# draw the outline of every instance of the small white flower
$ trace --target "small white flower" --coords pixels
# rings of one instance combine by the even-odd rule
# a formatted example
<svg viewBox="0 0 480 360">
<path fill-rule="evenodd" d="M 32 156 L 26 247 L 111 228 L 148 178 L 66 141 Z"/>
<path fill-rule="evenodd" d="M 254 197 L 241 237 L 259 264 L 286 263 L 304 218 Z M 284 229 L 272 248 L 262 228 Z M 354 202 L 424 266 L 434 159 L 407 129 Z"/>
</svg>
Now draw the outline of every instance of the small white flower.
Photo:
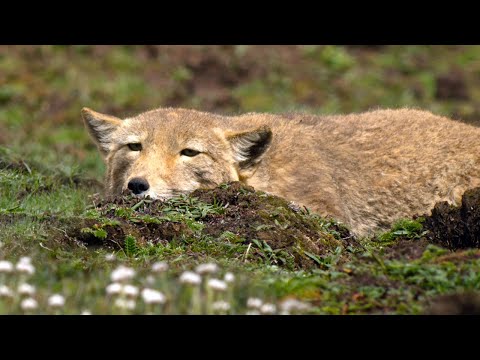
<svg viewBox="0 0 480 360">
<path fill-rule="evenodd" d="M 38 306 L 38 304 L 36 300 L 32 298 L 27 298 L 23 300 L 22 301 L 20 305 L 23 310 L 33 310 L 37 308 Z"/>
<path fill-rule="evenodd" d="M 62 295 L 58 294 L 54 294 L 48 298 L 48 306 L 53 307 L 63 307 L 65 303 L 65 299 Z"/>
<path fill-rule="evenodd" d="M 118 267 L 111 273 L 111 280 L 112 282 L 116 282 L 120 281 L 120 282 L 132 279 L 135 275 L 135 273 L 134 269 L 122 265 Z"/>
<path fill-rule="evenodd" d="M 35 273 L 35 268 L 32 264 L 28 262 L 23 262 L 21 261 L 16 264 L 16 270 L 21 273 L 25 273 L 31 275 Z"/>
<path fill-rule="evenodd" d="M 19 263 L 26 263 L 31 264 L 31 257 L 25 256 L 23 257 L 21 257 L 18 262 Z"/>
<path fill-rule="evenodd" d="M 225 291 L 227 288 L 227 286 L 226 282 L 223 281 L 218 279 L 209 279 L 207 285 L 214 290 L 219 291 Z"/>
<path fill-rule="evenodd" d="M 166 300 L 166 298 L 164 294 L 159 291 L 147 288 L 143 289 L 141 294 L 143 299 L 145 303 L 150 304 L 164 304 Z"/>
<path fill-rule="evenodd" d="M 215 273 L 218 269 L 218 268 L 217 264 L 213 263 L 204 263 L 206 264 L 201 264 L 196 267 L 196 271 L 197 273 L 202 275 L 205 274 Z"/>
<path fill-rule="evenodd" d="M 124 285 L 122 293 L 128 296 L 133 297 L 139 296 L 138 295 L 139 291 L 137 287 L 129 284 L 125 285 Z"/>
<path fill-rule="evenodd" d="M 106 288 L 106 293 L 109 295 L 119 294 L 122 291 L 123 285 L 117 282 L 109 284 Z"/>
<path fill-rule="evenodd" d="M 228 283 L 233 283 L 235 280 L 235 275 L 233 273 L 229 272 L 227 272 L 224 276 L 224 281 Z"/>
<path fill-rule="evenodd" d="M 10 288 L 5 285 L 1 285 L 3 286 L 0 286 L 0 297 L 13 297 L 13 292 Z"/>
<path fill-rule="evenodd" d="M 296 299 L 290 299 L 292 298 L 284 300 L 280 304 L 280 308 L 284 311 L 289 313 L 293 311 L 304 311 L 309 309 L 310 307 L 309 305 Z"/>
<path fill-rule="evenodd" d="M 159 261 L 161 262 L 155 262 L 152 266 L 151 268 L 152 272 L 159 273 L 167 271 L 169 267 L 167 263 L 163 261 Z"/>
<path fill-rule="evenodd" d="M 263 314 L 274 314 L 276 311 L 276 307 L 274 304 L 268 303 L 266 303 L 261 306 L 260 311 Z"/>
<path fill-rule="evenodd" d="M 123 309 L 131 310 L 135 309 L 135 305 L 136 305 L 134 300 L 130 299 L 117 298 L 114 303 L 114 306 Z"/>
<path fill-rule="evenodd" d="M 105 256 L 105 260 L 109 262 L 112 262 L 116 260 L 117 258 L 115 254 L 111 253 L 110 253 L 106 255 Z"/>
<path fill-rule="evenodd" d="M 81 313 L 81 315 L 92 315 L 92 313 L 88 310 L 83 310 Z"/>
<path fill-rule="evenodd" d="M 13 264 L 9 261 L 2 260 L 4 261 L 0 261 L 0 273 L 8 273 L 12 272 L 14 268 Z"/>
<path fill-rule="evenodd" d="M 247 307 L 256 309 L 260 309 L 261 305 L 262 307 L 263 301 L 259 298 L 249 298 L 247 301 Z"/>
<path fill-rule="evenodd" d="M 193 272 L 189 271 L 186 271 L 182 273 L 179 279 L 180 282 L 184 284 L 197 285 L 201 283 L 201 276 Z"/>
<path fill-rule="evenodd" d="M 27 295 L 32 296 L 35 294 L 36 290 L 36 288 L 35 287 L 31 285 L 26 283 L 23 283 L 18 286 L 18 293 L 20 293 L 22 295 Z"/>
<path fill-rule="evenodd" d="M 224 301 L 217 301 L 212 304 L 212 309 L 215 311 L 221 311 L 226 312 L 230 310 L 230 305 L 228 302 Z"/>
</svg>

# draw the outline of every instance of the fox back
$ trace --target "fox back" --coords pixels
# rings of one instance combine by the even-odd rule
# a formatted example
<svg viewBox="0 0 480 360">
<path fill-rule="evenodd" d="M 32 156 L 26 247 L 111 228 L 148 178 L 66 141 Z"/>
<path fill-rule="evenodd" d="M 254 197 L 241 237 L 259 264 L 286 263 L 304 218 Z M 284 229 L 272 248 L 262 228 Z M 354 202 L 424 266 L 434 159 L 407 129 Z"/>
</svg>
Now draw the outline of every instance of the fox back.
<svg viewBox="0 0 480 360">
<path fill-rule="evenodd" d="M 436 202 L 444 200 L 456 205 L 467 188 L 479 186 L 480 128 L 462 123 L 424 111 L 408 109 L 378 110 L 357 114 L 330 116 L 299 114 L 280 115 L 276 114 L 250 113 L 238 116 L 225 116 L 185 109 L 164 108 L 150 111 L 123 120 L 84 108 L 82 114 L 85 124 L 106 163 L 105 189 L 108 194 L 118 194 L 129 188 L 134 194 L 156 198 L 167 198 L 201 188 L 212 188 L 227 181 L 239 181 L 306 206 L 324 216 L 331 216 L 347 224 L 356 235 L 363 236 L 388 228 L 395 220 L 416 215 L 428 214 Z"/>
</svg>

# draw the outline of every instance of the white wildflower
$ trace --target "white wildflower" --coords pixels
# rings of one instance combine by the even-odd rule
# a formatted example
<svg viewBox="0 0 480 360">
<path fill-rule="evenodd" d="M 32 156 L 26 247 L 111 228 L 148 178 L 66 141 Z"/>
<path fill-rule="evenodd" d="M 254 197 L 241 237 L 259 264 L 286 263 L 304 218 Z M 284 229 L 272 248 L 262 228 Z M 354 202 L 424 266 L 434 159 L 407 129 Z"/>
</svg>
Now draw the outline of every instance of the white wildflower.
<svg viewBox="0 0 480 360">
<path fill-rule="evenodd" d="M 83 310 L 81 313 L 81 315 L 92 315 L 92 313 L 88 310 Z"/>
<path fill-rule="evenodd" d="M 48 298 L 48 306 L 53 307 L 63 307 L 65 303 L 65 299 L 62 295 L 58 294 L 54 294 Z"/>
<path fill-rule="evenodd" d="M 220 291 L 224 291 L 227 289 L 227 285 L 226 282 L 223 281 L 218 279 L 209 279 L 207 284 L 209 288 L 212 288 L 213 290 Z"/>
<path fill-rule="evenodd" d="M 293 311 L 304 311 L 309 309 L 310 307 L 309 305 L 296 299 L 294 299 L 290 298 L 285 300 L 280 303 L 280 308 L 284 311 L 289 313 Z"/>
<path fill-rule="evenodd" d="M 161 262 L 155 262 L 152 266 L 151 268 L 152 272 L 159 273 L 167 271 L 169 267 L 167 263 L 163 261 L 159 261 Z"/>
<path fill-rule="evenodd" d="M 215 311 L 221 311 L 226 312 L 230 310 L 230 305 L 228 302 L 224 301 L 217 301 L 212 304 L 212 309 Z"/>
<path fill-rule="evenodd" d="M 145 288 L 144 290 L 143 288 L 141 295 L 145 303 L 150 304 L 164 304 L 166 300 L 166 298 L 164 294 L 159 291 L 153 289 Z"/>
<path fill-rule="evenodd" d="M 32 263 L 19 261 L 16 265 L 16 270 L 21 273 L 25 273 L 31 275 L 35 273 L 35 267 L 31 264 Z"/>
<path fill-rule="evenodd" d="M 202 275 L 205 274 L 215 273 L 218 269 L 218 268 L 217 264 L 213 263 L 204 263 L 206 264 L 201 264 L 196 267 L 196 271 L 197 273 Z"/>
<path fill-rule="evenodd" d="M 106 293 L 109 295 L 119 294 L 122 291 L 123 285 L 115 282 L 110 284 L 106 287 Z"/>
<path fill-rule="evenodd" d="M 13 292 L 10 288 L 5 285 L 1 285 L 3 286 L 0 286 L 0 297 L 13 297 Z"/>
<path fill-rule="evenodd" d="M 133 297 L 139 296 L 138 295 L 139 291 L 137 287 L 129 284 L 125 285 L 124 285 L 122 293 L 128 296 Z"/>
<path fill-rule="evenodd" d="M 37 308 L 38 306 L 38 304 L 36 300 L 32 298 L 27 298 L 23 300 L 22 301 L 20 305 L 22 309 L 26 311 L 29 310 L 33 310 Z"/>
<path fill-rule="evenodd" d="M 276 307 L 274 304 L 268 303 L 266 303 L 261 306 L 260 311 L 263 314 L 274 314 L 276 311 Z"/>
<path fill-rule="evenodd" d="M 22 295 L 27 295 L 32 296 L 35 294 L 36 290 L 36 288 L 32 285 L 25 283 L 23 283 L 18 286 L 18 293 Z"/>
<path fill-rule="evenodd" d="M 235 279 L 235 275 L 233 273 L 229 272 L 227 272 L 224 276 L 224 281 L 227 283 L 233 283 Z"/>
<path fill-rule="evenodd" d="M 132 310 L 135 309 L 135 305 L 136 305 L 134 300 L 130 299 L 117 298 L 114 303 L 114 307 L 115 306 L 122 309 Z"/>
<path fill-rule="evenodd" d="M 19 263 L 26 263 L 31 264 L 31 257 L 25 256 L 23 257 L 21 257 L 18 262 Z"/>
<path fill-rule="evenodd" d="M 120 281 L 120 282 L 132 279 L 135 275 L 135 273 L 134 269 L 122 265 L 118 267 L 111 273 L 111 280 L 112 282 L 116 282 Z"/>
<path fill-rule="evenodd" d="M 200 284 L 201 282 L 201 276 L 193 272 L 189 271 L 186 271 L 182 273 L 179 279 L 180 282 L 185 284 L 196 285 Z"/>
<path fill-rule="evenodd" d="M 247 303 L 247 307 L 256 309 L 260 309 L 261 305 L 262 307 L 263 301 L 259 298 L 248 298 Z"/>
<path fill-rule="evenodd" d="M 116 260 L 117 258 L 115 254 L 111 253 L 110 253 L 106 255 L 105 256 L 105 260 L 109 262 L 112 262 Z"/>
<path fill-rule="evenodd" d="M 8 273 L 12 272 L 14 268 L 13 264 L 9 261 L 7 261 L 3 260 L 5 261 L 0 261 L 0 273 Z"/>
</svg>

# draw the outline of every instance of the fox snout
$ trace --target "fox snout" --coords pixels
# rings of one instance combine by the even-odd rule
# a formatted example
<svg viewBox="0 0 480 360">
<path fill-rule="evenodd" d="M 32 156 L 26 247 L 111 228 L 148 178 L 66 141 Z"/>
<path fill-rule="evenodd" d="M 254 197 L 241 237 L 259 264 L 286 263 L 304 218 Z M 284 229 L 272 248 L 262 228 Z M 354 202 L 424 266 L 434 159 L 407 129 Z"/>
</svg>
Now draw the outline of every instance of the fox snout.
<svg viewBox="0 0 480 360">
<path fill-rule="evenodd" d="M 129 189 L 136 195 L 138 195 L 146 191 L 151 187 L 148 182 L 145 178 L 137 177 L 136 177 L 131 179 L 128 183 L 128 189 Z"/>
</svg>

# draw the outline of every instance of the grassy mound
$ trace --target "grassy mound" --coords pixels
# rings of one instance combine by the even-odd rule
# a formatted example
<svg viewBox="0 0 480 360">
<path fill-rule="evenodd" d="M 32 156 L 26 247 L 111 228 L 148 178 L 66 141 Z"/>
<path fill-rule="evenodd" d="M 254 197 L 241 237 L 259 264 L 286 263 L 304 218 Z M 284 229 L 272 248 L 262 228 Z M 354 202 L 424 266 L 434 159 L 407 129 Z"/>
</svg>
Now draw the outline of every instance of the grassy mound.
<svg viewBox="0 0 480 360">
<path fill-rule="evenodd" d="M 274 258 L 274 262 L 292 268 L 311 268 L 322 264 L 322 258 L 334 252 L 339 248 L 348 247 L 354 241 L 346 228 L 330 219 L 324 219 L 279 197 L 256 191 L 251 187 L 235 182 L 210 190 L 198 190 L 187 196 L 183 196 L 165 201 L 155 201 L 148 199 L 141 199 L 128 195 L 101 200 L 85 213 L 83 217 L 69 220 L 66 225 L 66 237 L 91 245 L 102 245 L 115 248 L 123 248 L 130 252 L 135 252 L 139 248 L 154 244 L 173 242 L 191 242 L 207 238 L 219 243 L 249 245 L 244 256 L 256 256 Z"/>
</svg>

